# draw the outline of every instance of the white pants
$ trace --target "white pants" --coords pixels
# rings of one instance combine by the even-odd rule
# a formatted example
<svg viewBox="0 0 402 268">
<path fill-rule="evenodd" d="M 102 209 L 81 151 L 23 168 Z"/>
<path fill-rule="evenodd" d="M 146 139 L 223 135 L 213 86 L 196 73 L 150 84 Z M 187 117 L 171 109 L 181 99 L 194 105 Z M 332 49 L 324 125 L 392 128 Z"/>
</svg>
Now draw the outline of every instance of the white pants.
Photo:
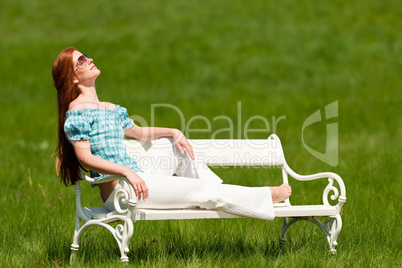
<svg viewBox="0 0 402 268">
<path fill-rule="evenodd" d="M 139 166 L 144 172 L 137 173 L 145 182 L 149 190 L 149 197 L 144 201 L 139 199 L 135 208 L 163 209 L 198 208 L 222 211 L 247 217 L 258 218 L 268 220 L 273 220 L 274 216 L 271 192 L 269 187 L 248 187 L 233 185 L 221 184 L 222 180 L 203 163 L 198 161 L 193 161 L 186 152 L 182 156 L 171 138 L 166 138 L 166 143 L 158 147 L 153 145 L 147 152 L 145 156 L 138 161 Z M 119 183 L 104 204 L 109 210 L 115 210 L 113 202 L 116 192 L 122 188 Z M 128 185 L 125 182 L 122 187 L 128 189 Z M 122 208 L 127 207 L 120 203 Z"/>
</svg>

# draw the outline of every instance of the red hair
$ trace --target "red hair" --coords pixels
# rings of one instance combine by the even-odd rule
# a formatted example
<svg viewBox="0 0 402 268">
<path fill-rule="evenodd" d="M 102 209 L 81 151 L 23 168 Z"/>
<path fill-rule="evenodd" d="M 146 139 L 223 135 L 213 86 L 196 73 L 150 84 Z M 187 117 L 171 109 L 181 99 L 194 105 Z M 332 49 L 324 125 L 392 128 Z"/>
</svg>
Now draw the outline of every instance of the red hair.
<svg viewBox="0 0 402 268">
<path fill-rule="evenodd" d="M 66 136 L 64 130 L 64 125 L 69 105 L 73 100 L 77 98 L 80 93 L 80 91 L 74 81 L 75 73 L 74 75 L 73 52 L 77 50 L 73 46 L 62 51 L 58 56 L 52 66 L 52 73 L 55 87 L 57 90 L 58 114 L 58 144 L 53 155 L 57 155 L 56 166 L 56 172 L 62 182 L 67 186 L 74 185 L 76 181 L 81 180 L 80 168 L 83 169 L 76 156 L 72 145 Z"/>
</svg>

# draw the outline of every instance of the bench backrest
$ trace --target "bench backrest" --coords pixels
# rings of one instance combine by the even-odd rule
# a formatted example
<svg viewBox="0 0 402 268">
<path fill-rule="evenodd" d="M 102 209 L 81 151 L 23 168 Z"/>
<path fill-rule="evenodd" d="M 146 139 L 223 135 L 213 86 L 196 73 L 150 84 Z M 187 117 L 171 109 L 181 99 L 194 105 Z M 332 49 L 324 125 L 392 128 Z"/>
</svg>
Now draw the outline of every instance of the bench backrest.
<svg viewBox="0 0 402 268">
<path fill-rule="evenodd" d="M 207 139 L 199 139 L 189 140 L 194 150 L 196 159 L 203 162 L 209 166 L 282 166 L 285 162 L 284 155 L 280 140 L 277 135 L 273 134 L 266 139 L 217 139 L 213 140 Z M 128 154 L 135 159 L 138 160 L 145 155 L 147 150 L 153 146 L 164 146 L 160 143 L 165 143 L 168 141 L 161 139 L 163 140 L 148 141 L 128 140 L 124 140 Z"/>
</svg>

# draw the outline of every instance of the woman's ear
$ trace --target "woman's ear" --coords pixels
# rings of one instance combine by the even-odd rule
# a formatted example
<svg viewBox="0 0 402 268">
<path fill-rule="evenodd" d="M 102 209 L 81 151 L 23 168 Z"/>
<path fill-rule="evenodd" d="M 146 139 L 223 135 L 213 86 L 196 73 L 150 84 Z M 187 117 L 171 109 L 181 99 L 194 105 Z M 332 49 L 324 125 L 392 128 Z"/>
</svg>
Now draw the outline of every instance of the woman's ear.
<svg viewBox="0 0 402 268">
<path fill-rule="evenodd" d="M 73 84 L 74 82 L 74 84 L 78 84 L 79 82 L 78 78 L 74 76 Z"/>
</svg>

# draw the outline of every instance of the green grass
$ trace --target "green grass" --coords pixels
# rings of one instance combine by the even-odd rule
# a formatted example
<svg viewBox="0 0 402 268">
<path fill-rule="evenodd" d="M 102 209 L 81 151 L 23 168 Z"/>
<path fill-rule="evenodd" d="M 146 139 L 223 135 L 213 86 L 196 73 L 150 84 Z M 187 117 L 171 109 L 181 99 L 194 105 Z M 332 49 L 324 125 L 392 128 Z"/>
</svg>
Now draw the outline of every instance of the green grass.
<svg viewBox="0 0 402 268">
<path fill-rule="evenodd" d="M 235 129 L 241 128 L 250 116 L 259 115 L 268 118 L 286 116 L 277 126 L 275 131 L 282 140 L 288 164 L 298 173 L 305 174 L 331 170 L 343 176 L 347 189 L 347 201 L 343 210 L 343 228 L 338 240 L 338 255 L 328 255 L 328 246 L 318 227 L 306 222 L 299 222 L 289 231 L 287 244 L 281 249 L 278 244 L 281 227 L 281 219 L 268 222 L 252 219 L 156 222 L 136 223 L 134 236 L 130 246 L 130 264 L 140 266 L 203 267 L 398 267 L 402 266 L 401 215 L 401 101 L 402 39 L 400 34 L 402 6 L 396 1 L 252 1 L 86 1 L 19 1 L 3 0 L 0 4 L 0 86 L 1 90 L 0 187 L 0 267 L 68 266 L 74 219 L 74 200 L 72 190 L 59 183 L 54 171 L 54 159 L 50 158 L 57 141 L 56 93 L 51 81 L 51 66 L 59 51 L 71 45 L 93 57 L 102 74 L 97 81 L 99 98 L 126 106 L 130 115 L 139 115 L 150 125 L 152 104 L 166 103 L 177 106 L 184 114 L 187 121 L 193 116 L 202 115 L 213 122 L 211 133 L 191 133 L 190 138 L 209 138 L 213 131 L 229 127 L 224 120 L 213 120 L 216 116 L 225 115 L 233 120 Z M 334 168 L 313 157 L 303 146 L 301 136 L 303 123 L 312 113 L 335 101 L 339 103 L 339 165 Z M 118 248 L 110 234 L 99 228 L 92 228 L 82 238 L 77 267 L 120 267 Z M 277 170 L 217 169 L 226 182 L 247 185 L 278 184 L 280 174 Z M 326 182 L 291 182 L 294 190 L 292 202 L 296 204 L 317 203 Z M 325 146 L 325 123 L 306 129 L 305 138 L 309 146 L 323 153 Z M 159 109 L 154 125 L 181 128 L 180 118 L 173 110 Z M 100 204 L 98 192 L 85 185 L 84 205 Z M 236 121 L 238 101 L 242 104 L 242 123 Z M 253 133 L 251 138 L 266 138 L 273 130 L 263 133 Z M 198 121 L 192 127 L 204 128 L 202 122 Z M 233 138 L 244 138 L 244 133 L 236 133 Z M 262 122 L 255 122 L 255 128 L 263 128 Z M 228 133 L 221 133 L 218 138 L 229 138 Z"/>
</svg>

